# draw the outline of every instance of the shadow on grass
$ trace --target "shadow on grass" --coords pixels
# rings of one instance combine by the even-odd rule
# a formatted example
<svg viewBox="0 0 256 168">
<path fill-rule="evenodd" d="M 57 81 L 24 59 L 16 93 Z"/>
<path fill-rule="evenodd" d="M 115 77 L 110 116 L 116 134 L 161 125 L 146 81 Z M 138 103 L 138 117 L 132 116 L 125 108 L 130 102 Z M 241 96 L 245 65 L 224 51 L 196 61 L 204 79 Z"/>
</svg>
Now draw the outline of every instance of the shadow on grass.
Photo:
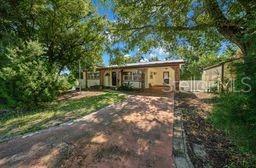
<svg viewBox="0 0 256 168">
<path fill-rule="evenodd" d="M 53 126 L 55 126 L 68 121 L 73 120 L 98 110 L 106 106 L 123 100 L 126 97 L 117 93 L 107 92 L 101 95 L 83 98 L 75 100 L 66 100 L 49 104 L 50 105 L 43 109 L 37 109 L 23 113 L 17 112 L 12 112 L 8 113 L 1 117 L 0 122 L 1 127 L 0 130 L 0 140 L 3 139 L 8 138 L 12 136 L 21 135 L 26 133 L 33 132 L 46 128 Z"/>
</svg>

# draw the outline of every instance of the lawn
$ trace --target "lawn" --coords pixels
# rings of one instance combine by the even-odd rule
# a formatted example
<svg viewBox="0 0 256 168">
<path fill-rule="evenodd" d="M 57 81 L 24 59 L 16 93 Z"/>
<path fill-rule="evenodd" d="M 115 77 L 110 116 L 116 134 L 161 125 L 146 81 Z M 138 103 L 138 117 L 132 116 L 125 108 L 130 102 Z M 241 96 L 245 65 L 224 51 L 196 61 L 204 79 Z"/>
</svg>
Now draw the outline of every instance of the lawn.
<svg viewBox="0 0 256 168">
<path fill-rule="evenodd" d="M 95 96 L 87 97 L 83 97 L 79 99 L 70 99 L 59 101 L 49 104 L 46 108 L 42 109 L 38 109 L 24 113 L 11 112 L 7 113 L 0 118 L 0 126 L 1 124 L 0 133 L 0 142 L 4 139 L 9 138 L 15 136 L 33 132 L 44 129 L 49 127 L 58 125 L 65 122 L 71 121 L 93 112 L 106 106 L 123 100 L 126 96 L 124 94 L 120 94 L 116 92 L 103 92 L 103 94 Z"/>
</svg>

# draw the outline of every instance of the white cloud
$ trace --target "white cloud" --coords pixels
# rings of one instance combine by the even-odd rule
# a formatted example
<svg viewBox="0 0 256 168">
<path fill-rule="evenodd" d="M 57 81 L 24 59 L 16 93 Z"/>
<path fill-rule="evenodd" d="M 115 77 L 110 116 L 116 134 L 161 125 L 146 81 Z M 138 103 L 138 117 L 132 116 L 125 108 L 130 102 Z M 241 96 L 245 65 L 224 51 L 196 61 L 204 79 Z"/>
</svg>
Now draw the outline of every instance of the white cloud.
<svg viewBox="0 0 256 168">
<path fill-rule="evenodd" d="M 169 52 L 167 52 L 164 48 L 160 47 L 156 48 L 151 49 L 149 53 L 144 55 L 144 56 L 148 58 L 157 57 L 160 59 L 158 60 L 165 60 L 166 57 L 169 56 Z"/>
<path fill-rule="evenodd" d="M 164 48 L 160 47 L 152 49 L 152 51 L 154 54 L 161 55 L 168 55 L 169 54 Z"/>
<path fill-rule="evenodd" d="M 146 58 L 142 59 L 141 58 L 140 62 L 148 62 L 150 61 Z"/>
</svg>

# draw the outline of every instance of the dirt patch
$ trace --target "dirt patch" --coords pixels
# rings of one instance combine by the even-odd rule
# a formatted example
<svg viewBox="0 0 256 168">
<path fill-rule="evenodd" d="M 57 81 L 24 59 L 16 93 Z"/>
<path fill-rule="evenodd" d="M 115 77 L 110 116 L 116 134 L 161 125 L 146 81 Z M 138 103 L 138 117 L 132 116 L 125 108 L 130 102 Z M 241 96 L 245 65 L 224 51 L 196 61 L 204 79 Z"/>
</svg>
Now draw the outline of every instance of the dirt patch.
<svg viewBox="0 0 256 168">
<path fill-rule="evenodd" d="M 24 138 L 19 138 L 6 143 L 0 144 L 0 167 L 60 167 L 126 167 L 130 168 L 139 167 L 172 167 L 172 135 L 173 113 L 173 95 L 160 97 L 154 96 L 133 95 L 121 103 L 116 104 L 87 115 L 74 124 L 68 125 L 64 125 L 47 130 L 39 134 Z"/>
<path fill-rule="evenodd" d="M 59 101 L 64 100 L 68 100 L 66 99 L 73 100 L 77 100 L 87 97 L 98 96 L 103 94 L 106 92 L 98 91 L 80 91 L 82 92 L 74 91 L 70 91 L 72 92 L 65 93 L 58 97 L 58 99 Z"/>
<path fill-rule="evenodd" d="M 187 93 L 183 92 L 175 95 L 175 109 L 178 109 L 183 112 L 180 114 L 182 117 L 185 131 L 187 138 L 187 143 L 189 155 L 195 167 L 224 167 L 234 162 L 239 168 L 239 156 L 238 151 L 233 150 L 238 148 L 236 148 L 225 134 L 220 130 L 215 129 L 208 119 L 208 118 L 211 113 L 212 106 L 216 99 L 214 99 L 214 95 L 207 93 Z"/>
</svg>

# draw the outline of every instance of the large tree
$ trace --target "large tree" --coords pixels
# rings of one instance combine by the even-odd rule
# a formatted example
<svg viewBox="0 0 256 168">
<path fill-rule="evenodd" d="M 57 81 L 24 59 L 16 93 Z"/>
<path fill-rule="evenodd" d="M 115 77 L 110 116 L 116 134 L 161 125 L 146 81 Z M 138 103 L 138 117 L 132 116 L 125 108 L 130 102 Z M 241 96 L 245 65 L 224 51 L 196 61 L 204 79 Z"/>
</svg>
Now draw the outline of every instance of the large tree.
<svg viewBox="0 0 256 168">
<path fill-rule="evenodd" d="M 256 8 L 255 2 L 250 0 L 178 0 L 130 0 L 126 1 L 118 0 L 113 0 L 114 8 L 117 18 L 117 26 L 115 33 L 120 35 L 129 45 L 129 47 L 139 46 L 143 50 L 147 51 L 150 47 L 160 45 L 173 50 L 177 45 L 181 39 L 189 43 L 192 47 L 196 47 L 200 45 L 207 45 L 213 47 L 221 40 L 226 39 L 237 45 L 242 51 L 247 59 L 249 54 L 255 57 L 255 52 L 253 52 L 255 44 Z"/>
<path fill-rule="evenodd" d="M 104 32 L 106 24 L 105 19 L 98 15 L 90 0 L 78 0 L 74 1 L 66 0 L 2 0 L 0 8 L 0 76 L 0 100 L 7 102 L 21 102 L 24 104 L 37 103 L 41 101 L 48 101 L 53 100 L 60 89 L 65 88 L 61 86 L 60 75 L 64 68 L 73 71 L 78 71 L 78 61 L 85 67 L 92 67 L 93 64 L 101 63 L 101 57 L 104 47 L 105 37 Z"/>
<path fill-rule="evenodd" d="M 225 93 L 220 97 L 220 101 L 216 105 L 213 117 L 213 121 L 224 130 L 228 133 L 232 135 L 233 139 L 243 151 L 250 151 L 256 153 L 255 143 L 256 135 L 256 112 L 255 106 L 256 88 L 256 67 L 255 63 L 256 55 L 256 3 L 252 0 L 125 0 L 114 0 L 112 1 L 117 20 L 115 23 L 117 27 L 113 28 L 115 34 L 128 44 L 128 48 L 139 47 L 142 51 L 146 51 L 153 47 L 159 46 L 175 51 L 181 46 L 188 51 L 202 49 L 207 57 L 208 51 L 218 48 L 221 41 L 225 40 L 230 42 L 240 48 L 244 56 L 244 63 L 237 65 L 236 88 L 237 92 L 231 93 Z"/>
<path fill-rule="evenodd" d="M 0 9 L 1 21 L 1 30 L 0 35 L 2 39 L 6 41 L 5 45 L 2 42 L 2 48 L 9 44 L 13 44 L 13 40 L 19 39 L 22 41 L 38 40 L 38 42 L 42 43 L 45 53 L 45 57 L 51 65 L 57 65 L 61 69 L 65 66 L 72 66 L 77 65 L 79 59 L 83 64 L 90 64 L 100 60 L 103 49 L 103 44 L 105 40 L 104 32 L 104 28 L 106 25 L 105 19 L 97 14 L 90 0 L 79 0 L 75 1 L 63 0 L 13 0 L 15 1 L 3 0 Z"/>
</svg>

